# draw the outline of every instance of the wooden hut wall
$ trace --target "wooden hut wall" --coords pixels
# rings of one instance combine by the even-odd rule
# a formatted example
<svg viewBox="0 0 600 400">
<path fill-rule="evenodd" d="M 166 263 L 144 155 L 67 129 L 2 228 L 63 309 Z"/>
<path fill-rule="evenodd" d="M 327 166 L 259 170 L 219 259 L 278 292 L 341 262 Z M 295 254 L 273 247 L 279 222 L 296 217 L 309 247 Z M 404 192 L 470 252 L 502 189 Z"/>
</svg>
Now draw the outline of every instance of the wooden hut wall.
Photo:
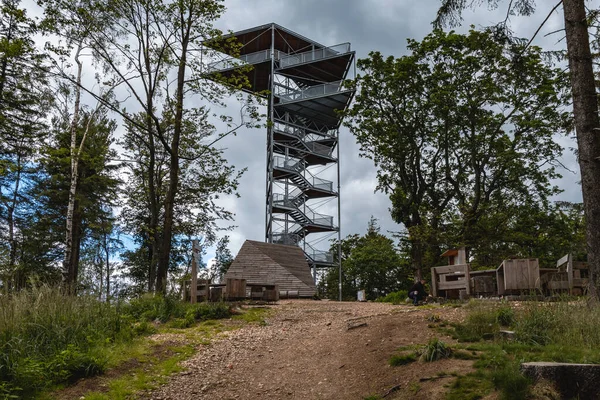
<svg viewBox="0 0 600 400">
<path fill-rule="evenodd" d="M 504 260 L 497 270 L 498 293 L 503 294 L 508 291 L 520 291 L 538 289 L 540 288 L 540 275 L 538 259 L 512 259 L 510 260 Z"/>
</svg>

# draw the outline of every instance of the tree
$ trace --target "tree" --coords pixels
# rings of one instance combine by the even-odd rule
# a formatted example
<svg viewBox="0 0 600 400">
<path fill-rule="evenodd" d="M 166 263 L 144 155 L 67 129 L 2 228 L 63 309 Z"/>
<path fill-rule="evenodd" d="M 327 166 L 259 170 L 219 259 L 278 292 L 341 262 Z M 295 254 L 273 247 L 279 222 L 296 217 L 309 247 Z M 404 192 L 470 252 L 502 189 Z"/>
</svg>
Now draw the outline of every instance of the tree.
<svg viewBox="0 0 600 400">
<path fill-rule="evenodd" d="M 229 245 L 229 236 L 226 235 L 219 239 L 216 246 L 215 255 L 215 267 L 217 270 L 219 279 L 221 280 L 233 262 L 234 258 L 231 252 L 228 247 Z"/>
<path fill-rule="evenodd" d="M 577 152 L 581 175 L 581 181 L 586 223 L 586 234 L 588 261 L 590 268 L 591 294 L 596 300 L 600 300 L 600 185 L 600 119 L 598 113 L 598 99 L 595 85 L 592 54 L 591 53 L 585 2 L 584 0 L 561 0 L 552 10 L 552 12 L 562 3 L 573 103 L 574 124 L 577 136 L 578 152 Z M 434 24 L 439 25 L 446 24 L 457 25 L 461 20 L 461 13 L 464 8 L 480 4 L 480 2 L 472 2 L 468 4 L 463 0 L 443 0 Z M 510 1 L 508 13 L 530 15 L 534 10 L 534 0 L 522 0 L 515 2 Z M 497 0 L 486 0 L 490 4 L 497 5 Z"/>
<path fill-rule="evenodd" d="M 400 255 L 392 240 L 379 233 L 379 228 L 377 224 L 377 220 L 372 217 L 369 223 L 367 232 L 364 236 L 350 235 L 341 241 L 342 253 L 342 263 L 343 277 L 342 288 L 347 298 L 353 298 L 358 290 L 365 290 L 367 299 L 374 300 L 391 292 L 406 288 L 411 280 L 409 265 Z M 327 298 L 336 299 L 338 294 L 337 290 L 339 279 L 337 269 L 329 269 L 321 283 L 321 290 Z M 337 250 L 337 242 L 333 244 Z"/>
<path fill-rule="evenodd" d="M 30 168 L 39 148 L 45 137 L 45 112 L 49 107 L 48 82 L 44 55 L 37 51 L 32 37 L 38 32 L 38 27 L 27 15 L 24 9 L 19 8 L 20 0 L 1 0 L 0 5 L 0 228 L 0 248 L 6 249 L 6 257 L 0 256 L 0 265 L 4 276 L 8 277 L 5 283 L 7 287 L 11 286 L 10 279 L 17 273 L 18 257 L 22 243 L 22 231 L 27 221 L 22 217 L 26 206 L 24 192 L 33 169 Z"/>
<path fill-rule="evenodd" d="M 116 123 L 107 117 L 106 113 L 95 114 L 84 109 L 81 116 L 82 122 L 77 131 L 77 141 L 81 141 L 83 136 L 87 134 L 87 144 L 80 153 L 78 162 L 76 196 L 73 208 L 72 220 L 73 240 L 72 247 L 73 267 L 70 271 L 69 281 L 73 290 L 78 282 L 80 252 L 92 235 L 108 229 L 105 223 L 111 216 L 111 207 L 116 204 L 118 181 L 113 174 L 119 166 L 111 162 L 116 153 L 111 149 Z M 66 227 L 65 223 L 69 201 L 71 182 L 71 151 L 69 145 L 71 138 L 71 119 L 68 112 L 54 118 L 52 124 L 52 139 L 50 144 L 44 148 L 39 163 L 40 171 L 29 194 L 34 202 L 30 218 L 32 222 L 28 240 L 34 245 L 31 250 L 39 255 L 26 255 L 33 261 L 45 253 L 47 261 L 44 267 L 51 270 L 59 258 L 64 260 L 66 249 L 64 238 Z M 33 265 L 26 265 L 30 268 L 38 268 Z"/>
<path fill-rule="evenodd" d="M 358 66 L 365 72 L 354 80 L 360 91 L 353 106 L 347 112 L 347 122 L 361 147 L 361 155 L 373 160 L 378 169 L 378 189 L 389 194 L 392 205 L 391 213 L 394 220 L 404 225 L 407 231 L 415 273 L 420 278 L 427 247 L 437 248 L 443 240 L 448 244 L 474 246 L 479 236 L 477 231 L 478 221 L 483 217 L 524 202 L 543 203 L 558 190 L 549 183 L 556 175 L 554 163 L 561 149 L 553 140 L 552 135 L 565 130 L 569 123 L 568 114 L 559 110 L 566 103 L 563 87 L 564 77 L 560 70 L 552 68 L 543 63 L 539 48 L 524 49 L 522 45 L 497 40 L 492 31 L 471 31 L 466 35 L 435 30 L 421 42 L 409 40 L 409 56 L 383 58 L 379 52 L 371 52 L 369 58 L 358 61 Z M 455 236 L 442 237 L 450 222 L 458 223 Z"/>
<path fill-rule="evenodd" d="M 102 103 L 118 114 L 133 128 L 129 130 L 148 154 L 145 171 L 147 195 L 151 208 L 147 242 L 151 250 L 147 254 L 151 258 L 150 271 L 156 271 L 155 288 L 158 292 L 165 292 L 171 247 L 176 233 L 176 215 L 181 193 L 183 163 L 188 162 L 188 169 L 199 173 L 224 165 L 220 152 L 213 147 L 215 141 L 249 123 L 243 121 L 230 131 L 217 135 L 207 120 L 211 115 L 207 108 L 198 106 L 202 101 L 216 102 L 233 92 L 208 79 L 205 63 L 211 52 L 203 44 L 206 40 L 221 36 L 220 32 L 212 27 L 212 23 L 220 16 L 224 9 L 219 0 L 183 0 L 179 1 L 159 0 L 142 1 L 136 0 L 117 0 L 106 3 L 106 10 L 110 16 L 109 29 L 90 31 L 88 42 L 103 68 L 104 80 L 117 90 L 126 90 L 136 104 L 132 107 L 115 101 Z M 215 182 L 212 176 L 198 175 L 195 183 L 196 195 L 218 215 L 211 198 Z M 157 154 L 166 155 L 167 167 L 163 181 L 165 191 L 159 194 L 156 185 Z M 247 83 L 243 70 L 225 81 L 238 89 Z M 247 98 L 245 106 L 253 120 L 257 117 L 251 99 Z M 221 179 L 221 187 L 225 193 L 234 185 Z M 231 118 L 222 118 L 227 123 L 231 123 Z"/>
</svg>

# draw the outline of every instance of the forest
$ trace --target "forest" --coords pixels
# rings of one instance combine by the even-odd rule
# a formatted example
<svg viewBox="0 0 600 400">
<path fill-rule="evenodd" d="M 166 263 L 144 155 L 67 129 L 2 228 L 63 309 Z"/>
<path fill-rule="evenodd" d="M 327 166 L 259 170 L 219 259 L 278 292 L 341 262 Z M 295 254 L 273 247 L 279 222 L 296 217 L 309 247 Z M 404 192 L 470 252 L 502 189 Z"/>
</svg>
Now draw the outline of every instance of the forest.
<svg viewBox="0 0 600 400">
<path fill-rule="evenodd" d="M 32 20 L 18 0 L 1 1 L 0 131 L 0 278 L 4 292 L 17 291 L 39 282 L 64 285 L 74 292 L 93 294 L 108 301 L 112 296 L 138 294 L 148 291 L 166 293 L 189 265 L 192 239 L 203 238 L 203 246 L 214 245 L 226 252 L 216 258 L 229 257 L 226 236 L 217 244 L 217 221 L 231 221 L 232 213 L 214 202 L 221 195 L 234 194 L 243 170 L 231 166 L 217 146 L 220 139 L 259 122 L 255 99 L 238 97 L 239 119 L 214 114 L 209 105 L 221 107 L 245 81 L 236 75 L 227 82 L 207 78 L 207 64 L 200 59 L 216 52 L 201 43 L 220 34 L 211 24 L 224 10 L 219 2 L 164 3 L 39 1 L 43 16 Z"/>
</svg>

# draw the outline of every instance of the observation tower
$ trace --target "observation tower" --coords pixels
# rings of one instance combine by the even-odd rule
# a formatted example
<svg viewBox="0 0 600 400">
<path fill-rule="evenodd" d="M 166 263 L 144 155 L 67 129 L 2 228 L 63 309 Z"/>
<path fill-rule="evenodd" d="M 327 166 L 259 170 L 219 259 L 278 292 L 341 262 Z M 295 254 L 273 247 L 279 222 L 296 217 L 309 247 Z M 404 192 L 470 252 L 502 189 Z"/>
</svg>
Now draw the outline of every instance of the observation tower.
<svg viewBox="0 0 600 400">
<path fill-rule="evenodd" d="M 241 65 L 251 64 L 253 68 L 247 74 L 251 87 L 243 90 L 252 94 L 266 98 L 268 108 L 266 183 L 265 241 L 269 243 L 297 245 L 303 249 L 315 279 L 317 268 L 337 266 L 332 252 L 321 249 L 330 245 L 325 239 L 332 234 L 340 239 L 340 205 L 339 130 L 342 120 L 337 110 L 347 110 L 355 91 L 342 85 L 349 73 L 355 74 L 355 55 L 348 42 L 328 47 L 276 24 L 272 23 L 226 35 L 223 39 L 235 37 L 240 49 L 235 58 L 226 54 L 223 59 L 209 65 L 210 72 L 219 73 L 225 77 Z M 327 205 L 328 215 L 318 212 L 323 205 Z"/>
</svg>

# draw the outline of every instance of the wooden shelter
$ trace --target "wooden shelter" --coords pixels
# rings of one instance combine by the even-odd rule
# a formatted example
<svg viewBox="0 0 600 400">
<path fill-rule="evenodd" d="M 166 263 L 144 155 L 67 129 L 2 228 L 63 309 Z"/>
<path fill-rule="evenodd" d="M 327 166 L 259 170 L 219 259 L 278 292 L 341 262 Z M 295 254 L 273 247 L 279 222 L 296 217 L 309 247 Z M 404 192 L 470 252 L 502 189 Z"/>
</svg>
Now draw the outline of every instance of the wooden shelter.
<svg viewBox="0 0 600 400">
<path fill-rule="evenodd" d="M 548 273 L 542 277 L 542 282 L 544 289 L 551 293 L 564 292 L 568 291 L 569 294 L 578 295 L 584 294 L 589 282 L 589 268 L 587 262 L 574 261 L 571 254 L 568 254 L 557 261 L 556 269 Z"/>
<path fill-rule="evenodd" d="M 540 272 L 538 259 L 533 258 L 527 259 L 512 259 L 504 260 L 500 266 L 496 269 L 496 274 L 498 293 L 500 295 L 515 293 L 519 293 L 536 289 L 540 289 Z"/>
<path fill-rule="evenodd" d="M 224 279 L 245 279 L 248 285 L 276 285 L 279 291 L 284 293 L 295 292 L 301 297 L 312 297 L 316 291 L 315 285 L 304 253 L 300 247 L 287 245 L 273 244 L 250 240 L 246 240 L 227 272 Z"/>
<path fill-rule="evenodd" d="M 471 294 L 470 281 L 470 267 L 467 263 L 467 256 L 465 247 L 448 250 L 441 255 L 443 257 L 448 257 L 448 265 L 444 266 L 431 268 L 432 284 L 431 289 L 433 297 L 459 298 L 461 290 L 467 296 Z"/>
</svg>

